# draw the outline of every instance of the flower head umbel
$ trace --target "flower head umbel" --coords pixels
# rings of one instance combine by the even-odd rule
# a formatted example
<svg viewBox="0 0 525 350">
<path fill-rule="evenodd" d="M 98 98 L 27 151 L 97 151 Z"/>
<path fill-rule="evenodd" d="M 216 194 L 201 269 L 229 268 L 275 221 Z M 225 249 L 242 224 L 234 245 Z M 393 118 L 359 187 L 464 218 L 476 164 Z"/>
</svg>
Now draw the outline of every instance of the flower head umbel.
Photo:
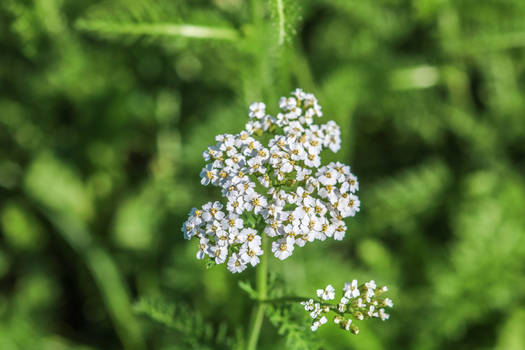
<svg viewBox="0 0 525 350">
<path fill-rule="evenodd" d="M 249 107 L 249 119 L 244 130 L 236 134 L 223 134 L 216 137 L 216 144 L 203 151 L 203 158 L 207 163 L 201 173 L 201 184 L 219 187 L 223 197 L 222 201 L 210 202 L 199 209 L 193 209 L 182 229 L 186 239 L 195 238 L 199 240 L 198 259 L 206 258 L 217 264 L 226 263 L 230 272 L 242 272 L 248 265 L 257 266 L 260 254 L 266 254 L 261 247 L 261 235 L 267 235 L 273 239 L 271 251 L 278 259 L 284 260 L 293 254 L 295 248 L 317 240 L 333 239 L 342 241 L 346 232 L 346 225 L 343 219 L 354 215 L 359 211 L 360 201 L 355 194 L 359 186 L 356 176 L 351 173 L 349 166 L 338 162 L 321 165 L 321 151 L 327 148 L 336 153 L 340 148 L 341 142 L 339 126 L 331 120 L 325 124 L 315 124 L 315 119 L 322 117 L 321 107 L 314 95 L 298 89 L 293 92 L 291 97 L 282 97 L 279 102 L 281 111 L 275 116 L 266 114 L 266 105 L 258 101 Z M 324 324 L 320 318 L 318 325 Z"/>
<path fill-rule="evenodd" d="M 309 312 L 313 320 L 311 328 L 315 332 L 319 327 L 327 322 L 327 314 L 331 311 L 335 313 L 333 321 L 342 328 L 355 334 L 359 334 L 359 329 L 355 322 L 371 318 L 380 318 L 383 322 L 389 318 L 389 314 L 385 312 L 385 308 L 389 308 L 393 307 L 393 303 L 391 299 L 381 296 L 388 290 L 386 286 L 378 287 L 373 280 L 358 286 L 357 279 L 345 284 L 342 291 L 343 295 L 338 303 L 330 301 L 335 299 L 335 291 L 331 284 L 324 289 L 317 289 L 318 300 L 311 299 L 301 302 L 305 310 Z"/>
</svg>

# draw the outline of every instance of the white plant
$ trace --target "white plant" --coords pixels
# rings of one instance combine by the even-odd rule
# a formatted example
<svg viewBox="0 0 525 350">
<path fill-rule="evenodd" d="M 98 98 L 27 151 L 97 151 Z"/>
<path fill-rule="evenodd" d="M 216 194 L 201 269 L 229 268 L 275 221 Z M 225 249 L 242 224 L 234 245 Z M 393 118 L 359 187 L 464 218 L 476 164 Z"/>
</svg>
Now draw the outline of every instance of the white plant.
<svg viewBox="0 0 525 350">
<path fill-rule="evenodd" d="M 198 209 L 194 208 L 182 228 L 186 239 L 199 239 L 198 260 L 208 257 L 216 264 L 226 263 L 232 273 L 242 272 L 248 265 L 255 266 L 260 262 L 259 256 L 268 253 L 262 245 L 263 239 L 272 238 L 271 250 L 276 258 L 283 260 L 291 256 L 296 248 L 318 240 L 323 241 L 328 238 L 339 240 L 344 238 L 347 228 L 343 219 L 354 215 L 359 211 L 360 201 L 355 194 L 359 187 L 356 176 L 351 173 L 349 166 L 338 162 L 321 166 L 321 151 L 326 148 L 336 153 L 340 148 L 341 141 L 339 125 L 332 121 L 320 125 L 315 123 L 316 119 L 322 117 L 321 107 L 314 95 L 298 89 L 293 92 L 291 97 L 282 97 L 279 102 L 281 112 L 274 116 L 267 114 L 265 103 L 256 102 L 249 106 L 249 119 L 244 130 L 236 134 L 223 134 L 216 137 L 217 143 L 203 152 L 204 161 L 208 162 L 201 172 L 201 184 L 220 187 L 223 198 L 221 201 L 209 202 Z"/>
<path fill-rule="evenodd" d="M 257 301 L 248 341 L 248 349 L 255 349 L 263 319 L 266 303 L 297 302 L 307 298 L 293 296 L 268 299 L 267 287 L 268 253 L 282 260 L 289 258 L 297 248 L 318 240 L 323 241 L 327 239 L 343 240 L 347 229 L 344 219 L 355 215 L 360 209 L 360 200 L 355 194 L 359 188 L 357 177 L 351 173 L 349 166 L 338 162 L 321 165 L 321 153 L 325 148 L 337 153 L 341 144 L 340 129 L 334 121 L 316 125 L 316 119 L 322 117 L 321 107 L 314 95 L 296 89 L 289 97 L 282 97 L 279 102 L 280 112 L 274 116 L 267 114 L 265 103 L 255 102 L 249 106 L 249 120 L 243 130 L 237 134 L 224 134 L 216 136 L 216 143 L 202 153 L 207 163 L 201 173 L 201 184 L 220 187 L 223 200 L 205 203 L 200 209 L 193 208 L 182 229 L 186 239 L 196 239 L 199 243 L 196 257 L 215 264 L 225 264 L 232 273 L 242 272 L 249 266 L 259 266 L 256 271 L 257 291 L 243 285 Z M 379 297 L 388 290 L 384 287 L 378 288 L 373 280 L 358 286 L 357 280 L 344 284 L 340 301 L 335 303 L 335 288 L 331 285 L 316 291 L 317 298 L 301 302 L 313 320 L 310 330 L 314 331 L 328 322 L 328 313 L 335 312 L 334 323 L 354 334 L 360 332 L 355 322 L 369 318 L 389 319 L 385 308 L 394 306 L 390 299 Z"/>
<path fill-rule="evenodd" d="M 385 308 L 392 308 L 393 304 L 392 300 L 388 298 L 384 298 L 383 294 L 388 291 L 387 286 L 378 287 L 373 280 L 358 286 L 357 280 L 354 280 L 350 283 L 345 283 L 342 292 L 342 296 L 338 303 L 329 302 L 335 299 L 335 290 L 330 284 L 324 289 L 318 289 L 317 294 L 318 300 L 311 299 L 301 302 L 305 310 L 309 312 L 313 322 L 311 327 L 312 331 L 316 331 L 321 325 L 327 323 L 327 319 L 326 315 L 330 312 L 336 313 L 333 322 L 345 330 L 350 331 L 354 334 L 359 334 L 359 329 L 354 321 L 359 321 L 371 318 L 378 318 L 385 322 L 389 318 L 389 314 L 386 313 Z"/>
</svg>

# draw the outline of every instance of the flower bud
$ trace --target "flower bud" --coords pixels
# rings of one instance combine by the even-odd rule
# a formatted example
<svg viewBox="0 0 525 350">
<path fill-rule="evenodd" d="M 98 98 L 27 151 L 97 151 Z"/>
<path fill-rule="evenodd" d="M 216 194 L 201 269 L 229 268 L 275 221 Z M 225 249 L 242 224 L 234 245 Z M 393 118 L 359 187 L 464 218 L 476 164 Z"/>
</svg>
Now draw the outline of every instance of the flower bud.
<svg viewBox="0 0 525 350">
<path fill-rule="evenodd" d="M 352 321 L 351 319 L 344 319 L 341 323 L 340 325 L 342 329 L 348 330 L 347 331 L 351 329 L 351 325 Z"/>
<path fill-rule="evenodd" d="M 364 319 L 364 315 L 361 312 L 357 311 L 355 312 L 353 313 L 355 314 L 353 314 L 355 318 L 359 320 L 363 320 Z"/>
<path fill-rule="evenodd" d="M 337 314 L 334 318 L 334 322 L 335 324 L 339 324 L 345 319 L 342 316 L 338 315 Z"/>
</svg>

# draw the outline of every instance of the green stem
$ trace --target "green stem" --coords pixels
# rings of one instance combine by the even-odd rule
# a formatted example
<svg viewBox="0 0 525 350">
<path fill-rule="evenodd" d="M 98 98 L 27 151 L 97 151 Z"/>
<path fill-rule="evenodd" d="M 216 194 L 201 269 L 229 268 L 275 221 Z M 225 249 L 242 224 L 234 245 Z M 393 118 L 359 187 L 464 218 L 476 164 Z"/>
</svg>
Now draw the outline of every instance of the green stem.
<svg viewBox="0 0 525 350">
<path fill-rule="evenodd" d="M 312 298 L 293 296 L 284 296 L 286 297 L 281 297 L 270 299 L 259 300 L 260 303 L 271 304 L 276 304 L 297 303 L 311 299 L 315 302 L 321 304 L 321 306 L 327 306 L 333 311 L 341 315 L 345 315 L 337 309 L 337 305 L 334 305 L 330 303 L 324 302 L 321 300 L 316 298 Z M 348 312 L 352 313 L 354 309 L 350 308 Z"/>
<path fill-rule="evenodd" d="M 295 303 L 309 300 L 310 298 L 303 297 L 289 296 L 285 296 L 287 297 L 282 297 L 270 299 L 267 299 L 259 300 L 259 302 L 269 304 L 288 303 Z"/>
<path fill-rule="evenodd" d="M 262 234 L 262 247 L 265 253 L 261 255 L 261 260 L 256 271 L 256 287 L 260 300 L 265 300 L 267 296 L 268 255 L 269 257 L 270 253 L 268 250 L 269 247 L 267 235 Z M 266 306 L 264 302 L 258 302 L 255 306 L 254 313 L 250 330 L 247 349 L 250 350 L 256 350 L 258 340 L 264 318 L 264 314 Z"/>
<path fill-rule="evenodd" d="M 277 0 L 277 9 L 279 21 L 279 39 L 278 43 L 280 47 L 284 42 L 285 34 L 285 20 L 284 15 L 283 0 Z"/>
</svg>

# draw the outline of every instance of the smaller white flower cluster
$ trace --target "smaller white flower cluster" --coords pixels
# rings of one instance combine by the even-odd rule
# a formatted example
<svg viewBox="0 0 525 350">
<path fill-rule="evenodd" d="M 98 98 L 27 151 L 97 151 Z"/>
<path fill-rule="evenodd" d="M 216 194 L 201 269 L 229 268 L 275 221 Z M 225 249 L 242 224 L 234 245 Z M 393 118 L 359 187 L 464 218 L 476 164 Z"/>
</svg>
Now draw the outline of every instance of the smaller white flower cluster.
<svg viewBox="0 0 525 350">
<path fill-rule="evenodd" d="M 390 316 L 385 311 L 385 307 L 393 307 L 392 299 L 380 297 L 388 290 L 386 286 L 377 287 L 375 282 L 372 280 L 359 286 L 357 280 L 354 280 L 350 283 L 345 283 L 343 290 L 343 295 L 338 304 L 329 302 L 335 299 L 335 290 L 333 286 L 329 285 L 324 289 L 317 289 L 317 301 L 313 299 L 301 302 L 305 310 L 310 312 L 313 322 L 311 327 L 312 331 L 316 331 L 319 327 L 327 322 L 326 314 L 332 311 L 336 314 L 333 321 L 343 329 L 351 332 L 354 334 L 359 334 L 359 327 L 352 320 L 362 320 L 372 318 L 379 318 L 383 321 L 387 320 Z"/>
<path fill-rule="evenodd" d="M 356 194 L 359 188 L 356 176 L 351 173 L 349 166 L 338 162 L 321 166 L 321 153 L 324 147 L 336 153 L 341 145 L 340 129 L 334 121 L 319 125 L 314 123 L 314 118 L 322 117 L 321 107 L 314 96 L 297 88 L 290 97 L 282 97 L 279 102 L 281 112 L 275 116 L 267 115 L 265 103 L 259 102 L 253 103 L 249 109 L 249 120 L 244 130 L 237 134 L 223 134 L 216 137 L 217 143 L 203 152 L 203 157 L 208 163 L 201 173 L 201 184 L 219 187 L 224 198 L 223 202 L 209 202 L 200 209 L 193 209 L 182 229 L 186 239 L 199 238 L 198 260 L 207 256 L 218 265 L 227 262 L 229 270 L 234 273 L 243 271 L 248 265 L 256 266 L 263 251 L 260 237 L 264 234 L 274 239 L 271 248 L 273 255 L 282 260 L 291 256 L 296 246 L 301 247 L 316 240 L 324 241 L 327 237 L 342 241 L 346 232 L 346 224 L 342 219 L 356 215 L 360 207 L 360 202 Z"/>
</svg>

